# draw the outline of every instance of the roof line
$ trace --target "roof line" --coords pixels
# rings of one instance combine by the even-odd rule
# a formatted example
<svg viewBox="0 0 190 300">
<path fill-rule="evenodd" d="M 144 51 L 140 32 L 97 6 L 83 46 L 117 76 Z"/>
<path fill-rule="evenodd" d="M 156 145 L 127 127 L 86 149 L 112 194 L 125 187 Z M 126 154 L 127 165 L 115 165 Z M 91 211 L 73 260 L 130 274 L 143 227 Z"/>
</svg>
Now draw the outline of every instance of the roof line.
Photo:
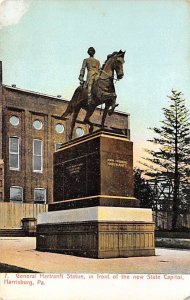
<svg viewBox="0 0 190 300">
<path fill-rule="evenodd" d="M 66 99 L 61 97 L 60 98 L 56 96 L 44 94 L 45 93 L 36 92 L 28 90 L 23 89 L 16 87 L 11 86 L 3 84 L 4 87 L 12 90 L 16 90 L 22 92 L 28 93 L 30 94 L 34 94 L 49 98 L 53 98 L 57 100 L 64 101 L 68 102 L 69 100 Z"/>
<path fill-rule="evenodd" d="M 3 84 L 4 87 L 9 89 L 18 91 L 31 94 L 39 95 L 43 97 L 56 99 L 56 100 L 65 102 L 69 102 L 70 101 L 66 99 L 61 97 L 61 98 L 55 96 L 49 95 L 43 93 L 37 92 L 32 91 L 23 89 L 16 87 L 11 86 Z M 114 113 L 121 114 L 125 115 L 130 116 L 130 114 L 122 111 L 116 110 L 115 109 Z M 95 108 L 98 109 L 102 109 L 99 107 Z"/>
</svg>

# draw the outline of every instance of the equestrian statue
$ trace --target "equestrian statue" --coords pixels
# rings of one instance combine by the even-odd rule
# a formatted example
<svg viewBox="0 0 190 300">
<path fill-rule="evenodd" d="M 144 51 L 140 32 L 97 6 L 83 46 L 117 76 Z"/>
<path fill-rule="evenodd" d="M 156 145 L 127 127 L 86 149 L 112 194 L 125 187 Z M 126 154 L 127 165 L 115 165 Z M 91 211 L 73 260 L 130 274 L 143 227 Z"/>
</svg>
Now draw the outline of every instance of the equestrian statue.
<svg viewBox="0 0 190 300">
<path fill-rule="evenodd" d="M 72 114 L 71 126 L 69 138 L 71 141 L 72 137 L 73 131 L 77 117 L 81 108 L 86 110 L 86 115 L 84 119 L 84 123 L 89 125 L 89 132 L 93 132 L 93 123 L 89 120 L 98 105 L 105 104 L 101 123 L 101 127 L 104 128 L 105 121 L 107 114 L 110 115 L 114 112 L 115 107 L 117 106 L 116 101 L 117 96 L 115 92 L 114 81 L 122 79 L 124 75 L 123 70 L 124 58 L 125 52 L 121 51 L 116 51 L 109 55 L 108 55 L 106 60 L 101 69 L 100 68 L 100 62 L 94 58 L 95 50 L 92 46 L 88 50 L 89 58 L 84 59 L 80 73 L 79 78 L 80 82 L 80 86 L 76 89 L 67 107 L 66 111 L 62 114 L 61 118 L 63 119 L 67 116 Z M 86 68 L 88 72 L 86 82 L 83 80 Z M 114 78 L 115 72 L 117 77 L 118 78 Z"/>
</svg>

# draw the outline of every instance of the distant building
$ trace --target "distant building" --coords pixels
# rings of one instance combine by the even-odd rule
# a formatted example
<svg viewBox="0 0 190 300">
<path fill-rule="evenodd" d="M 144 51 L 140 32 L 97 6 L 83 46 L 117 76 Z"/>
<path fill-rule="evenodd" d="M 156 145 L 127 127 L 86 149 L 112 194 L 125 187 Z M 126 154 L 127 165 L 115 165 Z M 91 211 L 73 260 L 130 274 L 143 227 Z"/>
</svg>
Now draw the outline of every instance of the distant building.
<svg viewBox="0 0 190 300">
<path fill-rule="evenodd" d="M 53 200 L 53 152 L 60 147 L 62 143 L 68 140 L 70 124 L 70 119 L 61 120 L 60 116 L 67 107 L 68 101 L 64 99 L 59 95 L 56 97 L 17 88 L 16 85 L 9 86 L 2 84 L 2 62 L 0 68 L 0 201 L 10 202 L 9 201 L 28 203 L 51 203 Z M 106 124 L 129 136 L 129 115 L 121 112 L 116 112 L 106 119 Z M 88 126 L 82 123 L 85 113 L 81 110 L 74 132 L 74 138 L 88 133 Z M 93 122 L 100 124 L 101 120 L 100 109 L 97 108 L 92 118 Z"/>
</svg>

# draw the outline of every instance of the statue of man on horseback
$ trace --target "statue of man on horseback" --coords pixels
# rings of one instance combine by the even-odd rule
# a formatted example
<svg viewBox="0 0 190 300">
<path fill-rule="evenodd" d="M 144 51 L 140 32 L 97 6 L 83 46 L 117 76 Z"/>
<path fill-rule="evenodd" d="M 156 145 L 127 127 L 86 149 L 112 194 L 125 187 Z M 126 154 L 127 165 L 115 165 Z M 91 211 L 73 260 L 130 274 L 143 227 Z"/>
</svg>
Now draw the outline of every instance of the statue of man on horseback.
<svg viewBox="0 0 190 300">
<path fill-rule="evenodd" d="M 104 127 L 105 121 L 107 114 L 110 115 L 114 112 L 115 107 L 117 106 L 116 101 L 117 96 L 115 92 L 114 80 L 118 80 L 122 79 L 124 75 L 123 70 L 124 58 L 125 52 L 121 51 L 116 51 L 109 55 L 108 55 L 106 60 L 98 74 L 100 62 L 94 58 L 95 50 L 91 46 L 88 50 L 90 57 L 84 60 L 83 63 L 79 78 L 81 84 L 75 91 L 68 105 L 66 110 L 61 117 L 64 118 L 68 115 L 72 115 L 71 127 L 70 134 L 69 138 L 71 139 L 76 120 L 80 110 L 82 108 L 86 111 L 86 115 L 84 119 L 84 123 L 90 125 L 89 132 L 93 132 L 93 123 L 89 120 L 98 105 L 105 104 L 105 107 L 103 113 L 101 125 L 102 129 Z M 85 67 L 88 71 L 87 78 L 87 83 L 84 84 Z M 118 78 L 115 78 L 115 73 Z"/>
</svg>

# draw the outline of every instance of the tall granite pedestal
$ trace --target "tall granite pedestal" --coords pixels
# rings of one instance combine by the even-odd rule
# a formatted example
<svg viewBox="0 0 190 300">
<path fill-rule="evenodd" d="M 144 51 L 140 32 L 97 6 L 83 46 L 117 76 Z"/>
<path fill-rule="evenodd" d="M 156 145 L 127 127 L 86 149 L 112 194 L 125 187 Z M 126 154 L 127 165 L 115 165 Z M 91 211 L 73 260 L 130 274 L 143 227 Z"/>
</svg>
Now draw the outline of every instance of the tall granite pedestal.
<svg viewBox="0 0 190 300">
<path fill-rule="evenodd" d="M 128 140 L 126 136 L 103 130 L 100 130 L 93 133 L 64 144 L 54 155 L 54 203 L 49 205 L 49 211 L 40 215 L 38 219 L 37 228 L 37 250 L 57 252 L 97 258 L 122 257 L 135 256 L 144 256 L 155 255 L 154 240 L 154 224 L 152 218 L 152 210 L 139 208 L 139 201 L 133 197 L 133 146 L 132 142 Z"/>
</svg>

